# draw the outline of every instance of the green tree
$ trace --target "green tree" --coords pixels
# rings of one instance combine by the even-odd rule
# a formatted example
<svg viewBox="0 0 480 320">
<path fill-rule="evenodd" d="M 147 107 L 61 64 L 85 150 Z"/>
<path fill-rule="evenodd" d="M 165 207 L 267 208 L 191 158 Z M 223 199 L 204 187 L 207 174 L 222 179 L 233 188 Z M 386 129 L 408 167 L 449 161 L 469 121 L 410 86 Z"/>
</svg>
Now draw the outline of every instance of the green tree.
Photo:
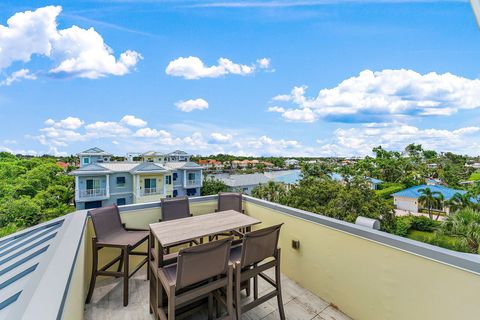
<svg viewBox="0 0 480 320">
<path fill-rule="evenodd" d="M 256 187 L 252 190 L 252 196 L 265 200 L 272 202 L 280 202 L 282 198 L 286 195 L 287 191 L 286 187 L 284 183 L 278 183 L 270 180 L 267 184 L 263 184 Z"/>
<path fill-rule="evenodd" d="M 464 208 L 448 216 L 442 225 L 441 229 L 441 233 L 455 237 L 461 239 L 469 248 L 471 253 L 478 253 L 480 240 L 480 212 L 469 208 Z"/>
<path fill-rule="evenodd" d="M 473 204 L 471 200 L 472 197 L 470 193 L 464 193 L 464 194 L 457 192 L 449 200 L 445 202 L 449 207 L 450 208 L 450 212 L 454 212 L 468 207 L 472 207 L 474 205 Z"/>
<path fill-rule="evenodd" d="M 228 187 L 222 181 L 215 179 L 213 177 L 209 178 L 205 178 L 203 182 L 203 184 L 201 188 L 201 196 L 218 194 L 219 192 L 223 192 L 228 191 Z"/>
<path fill-rule="evenodd" d="M 444 198 L 442 194 L 441 193 L 437 191 L 433 191 L 428 187 L 420 189 L 417 191 L 422 195 L 418 198 L 418 202 L 426 208 L 428 212 L 430 219 L 433 219 L 433 213 L 432 215 L 433 210 L 435 207 L 439 207 L 442 203 Z M 438 220 L 440 213 L 439 211 L 436 218 L 436 220 Z"/>
</svg>

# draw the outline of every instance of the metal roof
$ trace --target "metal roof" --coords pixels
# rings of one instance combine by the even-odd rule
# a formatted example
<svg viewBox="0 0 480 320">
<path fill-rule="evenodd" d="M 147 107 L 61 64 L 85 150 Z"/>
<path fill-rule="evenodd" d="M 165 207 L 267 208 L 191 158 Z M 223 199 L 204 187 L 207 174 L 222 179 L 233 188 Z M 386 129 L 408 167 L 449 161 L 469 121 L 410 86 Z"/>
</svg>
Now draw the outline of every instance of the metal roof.
<svg viewBox="0 0 480 320">
<path fill-rule="evenodd" d="M 180 150 L 176 150 L 167 154 L 171 156 L 174 155 L 179 155 L 183 156 L 190 155 L 184 151 Z"/>
<path fill-rule="evenodd" d="M 95 147 L 94 147 L 81 152 L 77 155 L 94 155 L 107 156 L 111 156 L 113 155 L 99 148 Z"/>
<path fill-rule="evenodd" d="M 165 154 L 161 152 L 153 151 L 148 151 L 146 152 L 141 154 L 141 156 L 165 156 Z"/>
<path fill-rule="evenodd" d="M 166 167 L 173 170 L 178 169 L 203 169 L 203 167 L 194 162 L 167 162 L 163 165 Z"/>
<path fill-rule="evenodd" d="M 0 319 L 8 319 L 9 312 L 24 290 L 29 284 L 29 280 L 39 265 L 42 261 L 42 257 L 52 243 L 65 219 L 61 219 L 28 230 L 24 232 L 20 232 L 0 240 Z"/>
<path fill-rule="evenodd" d="M 138 173 L 149 173 L 164 172 L 168 171 L 165 167 L 158 163 L 150 162 L 144 162 L 140 164 L 139 164 L 129 171 L 133 174 Z"/>
<path fill-rule="evenodd" d="M 443 186 L 437 185 L 421 185 L 408 188 L 392 194 L 392 196 L 398 196 L 417 199 L 423 194 L 418 190 L 429 188 L 433 192 L 438 192 L 442 194 L 444 198 L 444 200 L 448 200 L 452 198 L 456 193 L 464 194 L 467 192 L 463 190 L 454 189 Z"/>
</svg>

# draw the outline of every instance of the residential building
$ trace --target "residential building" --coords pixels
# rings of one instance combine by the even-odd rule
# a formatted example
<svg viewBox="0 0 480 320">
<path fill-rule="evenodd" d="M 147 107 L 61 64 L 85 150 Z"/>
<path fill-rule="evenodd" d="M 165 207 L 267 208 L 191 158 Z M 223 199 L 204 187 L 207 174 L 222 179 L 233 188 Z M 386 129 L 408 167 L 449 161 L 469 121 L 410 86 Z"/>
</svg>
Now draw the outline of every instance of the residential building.
<svg viewBox="0 0 480 320">
<path fill-rule="evenodd" d="M 190 162 L 191 155 L 181 150 L 176 150 L 172 152 L 167 154 L 166 157 L 166 161 L 169 162 Z"/>
<path fill-rule="evenodd" d="M 370 189 L 374 190 L 378 190 L 381 183 L 383 183 L 383 181 L 381 180 L 369 177 L 364 177 L 365 179 L 368 183 L 370 187 Z M 329 173 L 331 174 L 327 174 L 334 180 L 343 183 L 345 182 L 345 177 L 340 174 L 336 173 Z"/>
<path fill-rule="evenodd" d="M 224 169 L 224 164 L 220 161 L 213 159 L 206 159 L 202 160 L 198 160 L 198 164 L 202 166 L 206 169 L 216 170 L 220 170 L 219 171 Z"/>
<path fill-rule="evenodd" d="M 296 184 L 301 178 L 301 174 L 300 170 L 284 170 L 282 171 L 275 171 L 263 173 L 243 174 L 237 174 L 231 175 L 227 174 L 211 175 L 209 176 L 213 178 L 221 181 L 228 187 L 230 191 L 241 192 L 250 195 L 253 189 L 259 185 L 268 183 L 270 181 L 281 182 L 287 184 Z"/>
<path fill-rule="evenodd" d="M 77 209 L 89 209 L 113 204 L 122 205 L 155 201 L 160 198 L 182 196 L 199 196 L 203 178 L 202 173 L 202 167 L 195 163 L 182 161 L 172 162 L 164 161 L 168 157 L 161 153 L 152 151 L 138 155 L 141 161 L 121 161 L 109 162 L 112 155 L 98 148 L 92 148 L 79 154 L 82 164 L 80 168 L 69 173 L 75 177 L 75 200 Z M 187 153 L 177 150 L 170 159 L 191 159 Z M 87 157 L 90 160 L 84 161 Z"/>
<path fill-rule="evenodd" d="M 449 212 L 449 207 L 445 205 L 445 201 L 449 200 L 457 193 L 464 195 L 467 191 L 449 188 L 445 186 L 439 185 L 428 185 L 426 184 L 422 185 L 411 187 L 392 194 L 394 199 L 394 203 L 397 209 L 414 213 L 418 213 L 423 209 L 419 201 L 419 199 L 422 195 L 421 189 L 429 188 L 433 192 L 439 192 L 444 197 L 444 202 L 439 204 L 435 209 L 435 210 L 444 212 L 448 214 Z"/>
<path fill-rule="evenodd" d="M 300 164 L 299 160 L 295 159 L 288 159 L 286 160 L 285 161 L 285 166 L 288 167 L 292 167 L 290 166 L 296 167 Z"/>
<path fill-rule="evenodd" d="M 78 155 L 80 159 L 80 167 L 95 163 L 109 162 L 111 158 L 113 155 L 99 148 L 94 147 L 96 148 L 91 148 L 80 153 Z"/>
</svg>

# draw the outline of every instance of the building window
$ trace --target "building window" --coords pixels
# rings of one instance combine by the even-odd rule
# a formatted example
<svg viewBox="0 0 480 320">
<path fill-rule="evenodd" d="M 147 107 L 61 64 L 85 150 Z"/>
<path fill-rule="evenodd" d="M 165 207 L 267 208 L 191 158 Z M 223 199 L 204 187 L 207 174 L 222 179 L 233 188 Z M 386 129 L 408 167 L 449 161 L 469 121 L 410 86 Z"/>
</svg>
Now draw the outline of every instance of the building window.
<svg viewBox="0 0 480 320">
<path fill-rule="evenodd" d="M 173 197 L 177 197 L 178 195 L 178 191 L 177 190 L 173 190 Z"/>
<path fill-rule="evenodd" d="M 125 205 L 126 203 L 126 198 L 119 198 L 116 200 L 116 204 L 119 206 Z"/>
<path fill-rule="evenodd" d="M 188 173 L 188 180 L 193 181 L 191 180 L 195 180 L 195 173 Z"/>
<path fill-rule="evenodd" d="M 86 157 L 87 158 L 83 158 L 83 164 L 89 164 L 90 162 L 90 158 Z"/>
<path fill-rule="evenodd" d="M 118 187 L 124 187 L 126 182 L 126 178 L 124 177 L 117 177 L 116 179 L 116 183 Z"/>
<path fill-rule="evenodd" d="M 190 188 L 188 189 L 187 190 L 187 196 L 195 196 L 196 194 L 196 189 L 194 188 Z"/>
<path fill-rule="evenodd" d="M 178 173 L 174 172 L 173 175 L 173 181 L 176 181 L 178 177 Z"/>
<path fill-rule="evenodd" d="M 87 190 L 100 189 L 101 187 L 101 183 L 100 179 L 87 179 L 86 182 L 86 188 Z"/>
<path fill-rule="evenodd" d="M 165 176 L 165 184 L 166 184 L 170 185 L 172 182 L 172 177 L 170 176 Z"/>
<path fill-rule="evenodd" d="M 146 178 L 145 180 L 144 178 L 144 183 L 145 193 L 152 193 L 156 192 L 156 179 L 152 178 Z"/>
</svg>

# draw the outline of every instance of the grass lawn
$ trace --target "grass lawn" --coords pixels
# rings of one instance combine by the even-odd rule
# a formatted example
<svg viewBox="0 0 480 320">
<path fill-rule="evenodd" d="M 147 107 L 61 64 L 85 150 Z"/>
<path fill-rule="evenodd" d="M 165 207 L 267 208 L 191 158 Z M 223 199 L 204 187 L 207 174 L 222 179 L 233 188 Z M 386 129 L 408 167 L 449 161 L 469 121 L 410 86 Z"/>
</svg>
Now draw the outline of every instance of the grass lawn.
<svg viewBox="0 0 480 320">
<path fill-rule="evenodd" d="M 478 172 L 476 172 L 472 173 L 468 180 L 471 181 L 475 181 L 480 180 L 480 171 Z"/>
<path fill-rule="evenodd" d="M 407 236 L 407 238 L 427 243 L 445 248 L 450 250 L 467 252 L 467 250 L 462 246 L 461 241 L 454 237 L 446 236 L 445 235 L 439 236 L 435 236 L 434 232 L 430 232 L 414 230 L 410 230 Z"/>
</svg>

